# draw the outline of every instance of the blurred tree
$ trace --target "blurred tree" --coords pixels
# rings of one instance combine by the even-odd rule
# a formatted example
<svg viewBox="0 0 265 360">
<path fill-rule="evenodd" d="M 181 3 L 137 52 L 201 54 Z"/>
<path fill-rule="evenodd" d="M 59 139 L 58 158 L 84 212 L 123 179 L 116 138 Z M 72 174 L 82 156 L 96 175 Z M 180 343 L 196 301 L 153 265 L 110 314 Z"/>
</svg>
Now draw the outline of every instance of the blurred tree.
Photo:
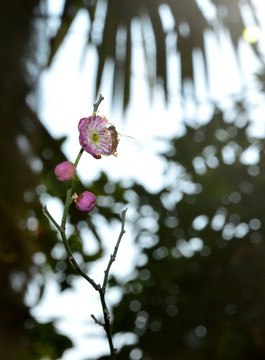
<svg viewBox="0 0 265 360">
<path fill-rule="evenodd" d="M 246 128 L 239 128 L 224 121 L 220 110 L 209 125 L 195 129 L 188 127 L 186 136 L 172 142 L 172 152 L 164 155 L 168 162 L 167 185 L 159 194 L 150 194 L 140 185 L 135 184 L 132 189 L 125 189 L 119 184 L 112 184 L 108 189 L 109 180 L 104 173 L 90 188 L 96 195 L 103 194 L 94 216 L 98 213 L 110 221 L 118 218 L 117 208 L 113 208 L 114 201 L 121 204 L 137 198 L 139 210 L 135 225 L 136 239 L 143 248 L 148 263 L 137 268 L 139 277 L 124 285 L 125 294 L 115 312 L 116 332 L 133 331 L 139 336 L 138 344 L 122 349 L 120 358 L 140 358 L 151 359 L 199 358 L 211 357 L 225 359 L 264 359 L 264 334 L 263 289 L 264 273 L 262 262 L 264 252 L 263 239 L 263 183 L 264 141 L 251 139 L 245 135 Z M 34 360 L 44 358 L 57 359 L 72 343 L 65 337 L 57 334 L 53 323 L 38 324 L 30 313 L 30 306 L 41 297 L 46 281 L 46 273 L 52 266 L 62 290 L 71 286 L 74 272 L 69 266 L 65 271 L 64 257 L 55 256 L 53 251 L 57 242 L 57 234 L 50 229 L 47 219 L 42 216 L 40 199 L 47 193 L 64 197 L 65 188 L 55 180 L 53 170 L 56 164 L 65 159 L 60 149 L 63 139 L 54 141 L 41 124 L 35 112 L 35 101 L 32 95 L 39 76 L 38 50 L 44 39 L 40 37 L 38 17 L 43 15 L 43 0 L 13 0 L 0 5 L 0 42 L 1 100 L 0 113 L 1 125 L 0 138 L 2 168 L 0 206 L 0 282 L 2 293 L 0 300 L 1 317 L 0 334 L 0 355 L 6 359 Z M 177 40 L 172 47 L 180 53 L 182 85 L 188 79 L 194 80 L 192 55 L 195 48 L 199 49 L 205 59 L 204 31 L 209 28 L 217 37 L 221 28 L 229 29 L 233 45 L 236 49 L 244 27 L 238 0 L 211 1 L 215 15 L 211 21 L 194 1 L 178 2 L 139 1 L 93 1 L 65 0 L 61 26 L 51 42 L 50 64 L 80 8 L 87 9 L 92 21 L 88 41 L 96 45 L 99 56 L 96 85 L 97 92 L 108 58 L 114 62 L 113 95 L 115 99 L 124 98 L 123 107 L 129 104 L 133 25 L 140 26 L 145 51 L 147 78 L 152 89 L 161 78 L 167 99 L 168 89 L 167 59 L 171 49 L 167 46 L 168 35 L 177 35 Z M 94 220 L 71 209 L 70 215 L 74 230 L 70 240 L 74 251 L 80 252 L 85 264 L 98 259 L 103 251 Z M 85 254 L 79 239 L 79 230 L 84 224 L 85 219 L 99 246 L 95 254 Z M 243 164 L 240 156 L 251 143 L 259 154 L 259 159 L 252 165 Z M 174 27 L 168 31 L 162 13 L 169 9 L 174 21 Z M 39 289 L 34 299 L 27 297 L 29 287 L 33 282 Z M 257 24 L 253 2 L 246 1 L 249 10 Z M 254 47 L 259 57 L 258 47 Z M 77 190 L 82 188 L 80 181 Z"/>
<path fill-rule="evenodd" d="M 118 359 L 169 360 L 211 359 L 234 360 L 254 359 L 260 360 L 265 358 L 265 270 L 264 266 L 265 248 L 264 242 L 265 232 L 265 203 L 263 199 L 265 195 L 265 140 L 254 138 L 247 134 L 247 115 L 243 105 L 238 102 L 233 110 L 235 118 L 229 122 L 218 108 L 208 124 L 194 128 L 187 126 L 185 136 L 171 141 L 171 151 L 163 155 L 167 162 L 165 177 L 165 186 L 158 194 L 150 194 L 142 187 L 135 184 L 131 189 L 129 194 L 137 209 L 134 225 L 136 241 L 142 249 L 141 265 L 137 266 L 132 280 L 125 282 L 113 281 L 113 286 L 123 286 L 124 294 L 114 310 L 114 326 L 117 333 L 121 334 L 130 332 L 138 336 L 136 344 L 123 347 Z"/>
<path fill-rule="evenodd" d="M 258 38 L 250 37 L 250 31 L 259 29 L 261 20 L 258 16 L 258 4 L 253 0 L 240 1 L 236 0 L 214 0 L 204 1 L 188 0 L 184 1 L 168 0 L 138 0 L 134 1 L 128 0 L 65 0 L 61 20 L 61 24 L 56 33 L 51 39 L 50 44 L 51 50 L 48 64 L 50 64 L 68 33 L 72 23 L 80 10 L 87 10 L 90 21 L 87 43 L 95 45 L 98 53 L 98 60 L 95 89 L 97 93 L 103 78 L 103 71 L 106 67 L 109 73 L 113 72 L 113 77 L 109 76 L 113 85 L 113 99 L 119 103 L 123 100 L 123 105 L 125 109 L 129 102 L 131 86 L 131 76 L 133 72 L 133 55 L 134 45 L 142 44 L 144 56 L 144 70 L 151 92 L 158 83 L 162 84 L 167 101 L 169 92 L 170 68 L 170 60 L 179 53 L 181 72 L 180 90 L 185 88 L 185 83 L 195 83 L 194 69 L 199 66 L 195 61 L 199 58 L 194 56 L 195 52 L 201 54 L 207 74 L 209 62 L 207 55 L 210 50 L 206 35 L 211 35 L 217 42 L 221 56 L 227 57 L 227 48 L 221 47 L 222 39 L 225 35 L 226 42 L 230 42 L 238 61 L 239 59 L 239 45 L 243 34 L 249 34 L 245 38 L 252 44 L 252 48 L 261 62 L 265 59 L 258 49 Z M 175 78 L 173 83 L 178 85 L 179 79 Z M 227 69 L 223 68 L 217 70 L 225 73 Z"/>
<path fill-rule="evenodd" d="M 46 192 L 64 197 L 65 187 L 59 184 L 53 173 L 56 164 L 66 159 L 60 149 L 64 139 L 56 140 L 50 136 L 39 120 L 35 112 L 36 100 L 34 93 L 40 71 L 39 46 L 44 44 L 38 16 L 40 12 L 39 5 L 45 3 L 36 0 L 2 2 L 0 6 L 0 75 L 1 79 L 0 88 L 1 97 L 0 116 L 1 129 L 0 134 L 1 160 L 0 230 L 0 285 L 1 289 L 0 306 L 0 348 L 1 358 L 8 359 L 34 360 L 44 358 L 55 359 L 60 358 L 64 350 L 72 345 L 69 339 L 57 333 L 52 322 L 44 324 L 38 322 L 31 316 L 30 309 L 41 298 L 47 279 L 47 273 L 51 267 L 55 271 L 62 290 L 71 285 L 72 277 L 68 276 L 75 271 L 69 267 L 64 271 L 64 256 L 55 256 L 52 251 L 58 242 L 57 233 L 51 230 L 48 222 L 42 213 L 40 198 L 46 196 Z M 102 247 L 93 223 L 89 219 L 91 230 L 99 244 L 96 254 L 83 255 L 84 262 L 96 260 L 101 256 Z M 82 252 L 82 245 L 78 239 L 78 231 L 76 227 L 71 238 L 74 250 Z M 72 223 L 77 225 L 77 216 L 73 212 Z M 81 220 L 86 218 L 82 215 Z"/>
<path fill-rule="evenodd" d="M 56 153 L 58 158 L 64 158 L 60 150 L 60 142 L 55 142 L 43 127 L 30 106 L 30 92 L 34 90 L 37 78 L 36 45 L 36 39 L 32 36 L 34 25 L 32 21 L 35 9 L 39 4 L 39 0 L 17 1 L 2 2 L 0 6 L 0 73 L 1 79 L 0 90 L 1 96 L 0 117 L 1 129 L 0 133 L 1 161 L 2 174 L 1 178 L 0 215 L 0 282 L 1 289 L 0 306 L 0 351 L 2 359 L 16 359 L 35 360 L 45 356 L 55 359 L 61 356 L 65 348 L 71 346 L 71 342 L 64 336 L 57 334 L 52 323 L 42 324 L 37 324 L 30 314 L 28 305 L 25 301 L 25 296 L 32 280 L 38 278 L 35 284 L 39 288 L 33 301 L 37 301 L 42 292 L 45 281 L 42 268 L 45 261 L 45 254 L 49 254 L 56 240 L 55 234 L 50 231 L 42 218 L 39 196 L 45 192 L 45 188 L 41 184 L 41 175 L 44 163 L 48 158 L 48 153 Z"/>
</svg>

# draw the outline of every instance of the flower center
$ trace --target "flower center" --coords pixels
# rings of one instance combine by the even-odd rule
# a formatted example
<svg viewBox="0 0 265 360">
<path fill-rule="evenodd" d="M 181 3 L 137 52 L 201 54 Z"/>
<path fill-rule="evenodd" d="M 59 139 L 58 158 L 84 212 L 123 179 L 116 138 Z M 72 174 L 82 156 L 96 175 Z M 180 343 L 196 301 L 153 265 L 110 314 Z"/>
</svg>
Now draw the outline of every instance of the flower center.
<svg viewBox="0 0 265 360">
<path fill-rule="evenodd" d="M 99 137 L 98 133 L 94 132 L 91 137 L 91 141 L 95 144 L 97 144 L 99 141 Z"/>
</svg>

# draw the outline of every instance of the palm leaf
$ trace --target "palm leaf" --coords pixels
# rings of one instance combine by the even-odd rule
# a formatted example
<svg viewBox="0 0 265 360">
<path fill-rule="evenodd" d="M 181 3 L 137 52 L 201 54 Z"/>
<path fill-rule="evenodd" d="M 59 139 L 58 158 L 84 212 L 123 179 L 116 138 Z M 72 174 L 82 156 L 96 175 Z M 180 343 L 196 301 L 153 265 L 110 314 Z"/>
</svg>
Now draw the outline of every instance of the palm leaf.
<svg viewBox="0 0 265 360">
<path fill-rule="evenodd" d="M 123 107 L 126 108 L 130 97 L 130 85 L 132 69 L 132 51 L 133 47 L 131 30 L 133 20 L 137 19 L 144 30 L 142 34 L 142 43 L 144 50 L 146 72 L 150 90 L 154 89 L 158 81 L 162 82 L 166 100 L 168 96 L 168 66 L 169 52 L 167 48 L 167 37 L 169 33 L 162 24 L 168 21 L 161 14 L 161 2 L 157 0 L 150 1 L 146 0 L 102 0 L 87 2 L 85 6 L 80 0 L 65 0 L 61 24 L 56 35 L 51 40 L 51 53 L 49 59 L 49 65 L 66 36 L 70 26 L 80 9 L 86 9 L 90 15 L 91 25 L 87 43 L 96 45 L 98 56 L 98 65 L 96 71 L 95 91 L 98 92 L 102 81 L 103 72 L 107 62 L 111 61 L 113 65 L 113 101 L 123 99 Z M 200 51 L 206 66 L 205 43 L 205 31 L 209 28 L 218 40 L 220 28 L 227 29 L 236 55 L 240 37 L 245 27 L 239 0 L 214 0 L 210 2 L 214 15 L 210 20 L 206 9 L 199 7 L 195 0 L 178 1 L 174 0 L 167 0 L 162 2 L 170 11 L 174 20 L 174 28 L 170 30 L 171 34 L 175 34 L 177 39 L 175 50 L 180 56 L 182 90 L 186 80 L 191 80 L 194 84 L 194 59 L 193 55 L 195 49 Z M 247 4 L 254 20 L 258 23 L 252 1 L 248 0 Z M 254 50 L 258 56 L 260 55 L 257 48 L 253 45 Z M 146 32 L 146 26 L 147 22 L 150 29 Z M 100 11 L 106 6 L 106 12 Z M 101 23 L 103 30 L 98 29 Z"/>
<path fill-rule="evenodd" d="M 50 65 L 53 59 L 63 42 L 68 32 L 70 27 L 78 12 L 82 6 L 82 1 L 79 0 L 75 1 L 69 0 L 65 0 L 63 12 L 61 18 L 61 24 L 55 36 L 50 39 L 50 50 L 51 48 L 50 55 L 48 61 L 48 66 Z"/>
</svg>

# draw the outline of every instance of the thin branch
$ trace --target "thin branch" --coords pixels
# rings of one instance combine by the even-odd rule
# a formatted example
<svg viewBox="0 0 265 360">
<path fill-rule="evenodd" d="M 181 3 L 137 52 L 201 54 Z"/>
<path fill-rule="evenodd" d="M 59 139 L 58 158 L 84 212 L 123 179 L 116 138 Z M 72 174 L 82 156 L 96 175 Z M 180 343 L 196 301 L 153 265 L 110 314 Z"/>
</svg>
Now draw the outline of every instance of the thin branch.
<svg viewBox="0 0 265 360">
<path fill-rule="evenodd" d="M 75 161 L 74 166 L 76 168 L 82 155 L 84 151 L 84 150 L 81 146 L 81 148 L 77 157 Z"/>
<path fill-rule="evenodd" d="M 110 257 L 110 259 L 106 269 L 103 282 L 103 286 L 98 285 L 98 290 L 100 297 L 104 320 L 104 323 L 96 319 L 94 315 L 90 315 L 98 325 L 103 326 L 104 329 L 106 333 L 109 345 L 112 360 L 115 360 L 117 356 L 117 349 L 114 347 L 112 338 L 112 334 L 110 324 L 110 313 L 105 300 L 106 289 L 108 278 L 109 273 L 112 263 L 115 261 L 118 250 L 122 237 L 125 232 L 124 228 L 125 226 L 125 218 L 127 210 L 128 209 L 126 209 L 122 211 L 122 221 L 121 230 L 116 244 L 114 250 L 113 254 Z"/>
<path fill-rule="evenodd" d="M 76 261 L 74 257 L 69 244 L 66 238 L 65 231 L 65 224 L 64 217 L 63 217 L 61 226 L 59 226 L 52 216 L 49 211 L 48 211 L 46 206 L 43 206 L 42 210 L 43 212 L 51 221 L 56 227 L 60 233 L 66 250 L 67 252 L 68 258 L 70 262 L 74 267 L 79 274 L 86 280 L 98 291 L 102 288 L 101 287 L 100 285 L 95 283 L 94 280 L 89 277 L 80 267 Z"/>
<path fill-rule="evenodd" d="M 110 314 L 106 304 L 105 297 L 106 289 L 108 278 L 109 273 L 112 263 L 115 261 L 118 250 L 122 237 L 125 232 L 124 228 L 125 226 L 125 218 L 127 209 L 126 209 L 122 211 L 122 222 L 120 234 L 116 243 L 113 254 L 110 257 L 110 258 L 109 262 L 105 271 L 105 277 L 104 275 L 103 285 L 99 290 L 100 298 L 103 312 L 104 320 L 104 328 L 106 332 L 109 344 L 111 356 L 111 360 L 115 360 L 117 355 L 117 350 L 113 345 L 111 329 L 110 324 Z"/>
<path fill-rule="evenodd" d="M 45 204 L 42 208 L 43 213 L 46 215 L 55 226 L 60 232 L 60 228 L 61 229 L 59 225 L 55 220 L 47 209 L 46 205 Z"/>
<path fill-rule="evenodd" d="M 68 258 L 71 263 L 79 274 L 92 285 L 95 289 L 95 290 L 99 291 L 100 287 L 101 289 L 100 285 L 96 284 L 94 280 L 89 277 L 80 267 L 76 261 L 73 255 L 69 244 L 66 238 L 65 231 L 65 229 L 64 228 L 60 228 L 60 233 L 66 250 L 68 255 Z"/>
<path fill-rule="evenodd" d="M 103 327 L 105 326 L 105 324 L 101 322 L 92 314 L 91 313 L 91 317 L 95 322 L 95 323 Z"/>
<path fill-rule="evenodd" d="M 112 334 L 110 324 L 110 313 L 107 307 L 105 300 L 105 289 L 101 288 L 99 291 L 102 308 L 103 312 L 104 320 L 104 329 L 106 333 L 108 341 L 112 360 L 115 360 L 117 355 L 117 350 L 118 349 L 114 348 L 112 337 Z"/>
<path fill-rule="evenodd" d="M 105 271 L 104 270 L 105 274 L 104 279 L 102 287 L 104 289 L 106 289 L 109 273 L 112 263 L 115 261 L 119 246 L 123 235 L 124 235 L 125 231 L 124 229 L 125 225 L 125 218 L 127 210 L 128 209 L 126 209 L 122 211 L 122 222 L 121 231 L 112 255 L 111 254 L 109 262 Z"/>
<path fill-rule="evenodd" d="M 104 99 L 104 98 L 100 93 L 100 96 L 97 102 L 93 104 L 93 109 L 94 107 L 93 111 L 93 115 L 96 114 L 97 111 L 100 104 Z"/>
<path fill-rule="evenodd" d="M 71 182 L 67 190 L 66 197 L 65 205 L 62 219 L 61 223 L 60 232 L 62 229 L 65 230 L 66 221 L 69 210 L 71 204 L 72 188 L 72 182 Z"/>
</svg>

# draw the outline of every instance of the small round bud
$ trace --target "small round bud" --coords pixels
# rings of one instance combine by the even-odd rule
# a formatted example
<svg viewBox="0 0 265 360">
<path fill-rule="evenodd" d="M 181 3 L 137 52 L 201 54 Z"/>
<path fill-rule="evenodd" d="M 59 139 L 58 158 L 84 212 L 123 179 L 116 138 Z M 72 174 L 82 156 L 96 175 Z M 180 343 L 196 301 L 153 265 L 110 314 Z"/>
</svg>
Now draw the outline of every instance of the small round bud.
<svg viewBox="0 0 265 360">
<path fill-rule="evenodd" d="M 71 162 L 67 161 L 66 161 L 57 165 L 55 169 L 55 174 L 58 180 L 64 182 L 73 180 L 74 177 L 76 173 L 76 170 L 74 166 Z"/>
<path fill-rule="evenodd" d="M 96 202 L 96 198 L 94 194 L 90 192 L 86 191 L 79 195 L 76 201 L 75 201 L 77 209 L 81 211 L 88 212 L 92 211 L 94 207 Z"/>
</svg>

